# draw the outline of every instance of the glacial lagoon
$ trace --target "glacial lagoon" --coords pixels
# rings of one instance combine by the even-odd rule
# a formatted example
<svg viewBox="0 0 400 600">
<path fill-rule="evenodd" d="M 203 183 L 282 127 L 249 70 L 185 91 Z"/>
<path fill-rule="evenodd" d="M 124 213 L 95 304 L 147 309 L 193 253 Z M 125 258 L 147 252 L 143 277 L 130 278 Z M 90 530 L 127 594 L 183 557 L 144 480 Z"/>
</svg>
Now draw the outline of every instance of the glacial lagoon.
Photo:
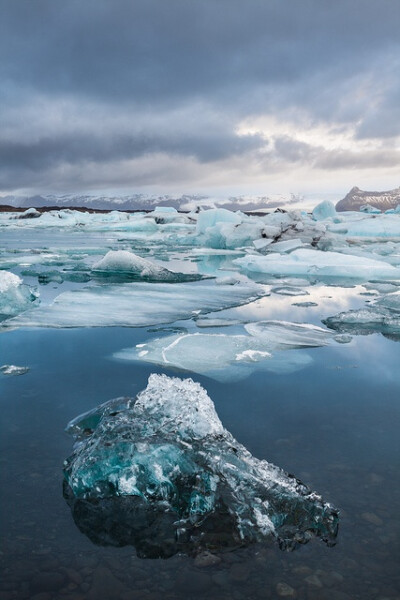
<svg viewBox="0 0 400 600">
<path fill-rule="evenodd" d="M 0 380 L 3 415 L 1 423 L 2 563 L 1 598 L 80 599 L 253 599 L 289 597 L 307 600 L 394 599 L 398 597 L 399 458 L 400 214 L 336 213 L 322 205 L 314 216 L 298 212 L 254 216 L 218 210 L 183 215 L 166 209 L 148 213 L 91 214 L 65 210 L 19 219 L 14 212 L 0 215 L 0 311 L 1 315 Z M 139 497 L 137 485 L 101 488 L 111 477 L 101 469 L 115 459 L 115 418 L 126 424 L 125 407 L 135 405 L 158 373 L 178 383 L 164 423 L 164 409 L 145 418 L 140 433 L 154 419 L 152 450 L 130 426 L 128 456 L 134 446 L 142 475 L 141 506 L 133 511 L 129 499 Z M 173 514 L 167 505 L 171 481 L 165 482 L 166 443 L 171 474 L 179 463 L 187 479 L 171 482 L 180 490 L 179 512 Z M 101 476 L 95 482 L 88 444 L 95 439 L 109 451 L 100 457 Z M 71 485 L 71 465 L 90 475 L 85 492 Z M 315 527 L 321 509 L 336 519 L 329 535 Z M 273 494 L 282 495 L 275 477 L 286 484 L 287 501 L 280 514 Z M 197 407 L 205 419 L 199 430 L 190 397 L 209 398 Z M 78 448 L 64 428 L 76 434 L 81 422 L 87 423 Z M 132 513 L 141 535 L 126 535 Z M 227 463 L 235 467 L 234 481 L 225 477 Z M 313 523 L 300 516 L 303 497 L 308 497 L 305 514 Z M 158 473 L 157 492 L 149 473 Z M 183 425 L 195 419 L 193 427 L 181 433 Z M 122 474 L 119 454 L 116 473 Z M 156 457 L 148 469 L 148 456 Z"/>
</svg>

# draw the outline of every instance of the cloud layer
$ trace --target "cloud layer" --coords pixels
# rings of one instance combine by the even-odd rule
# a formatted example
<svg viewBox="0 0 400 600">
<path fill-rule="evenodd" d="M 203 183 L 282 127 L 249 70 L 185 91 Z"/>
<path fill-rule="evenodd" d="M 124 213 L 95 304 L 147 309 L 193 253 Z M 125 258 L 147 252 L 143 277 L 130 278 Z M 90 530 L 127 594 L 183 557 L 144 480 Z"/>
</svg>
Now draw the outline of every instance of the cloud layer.
<svg viewBox="0 0 400 600">
<path fill-rule="evenodd" d="M 202 189 L 271 187 L 303 186 L 319 177 L 321 188 L 332 190 L 365 180 L 390 187 L 399 176 L 400 154 L 400 47 L 398 33 L 400 5 L 396 0 L 302 0 L 284 3 L 280 0 L 205 0 L 201 2 L 149 0 L 68 0 L 4 0 L 0 28 L 0 78 L 0 190 L 54 191 L 153 187 L 192 191 Z"/>
</svg>

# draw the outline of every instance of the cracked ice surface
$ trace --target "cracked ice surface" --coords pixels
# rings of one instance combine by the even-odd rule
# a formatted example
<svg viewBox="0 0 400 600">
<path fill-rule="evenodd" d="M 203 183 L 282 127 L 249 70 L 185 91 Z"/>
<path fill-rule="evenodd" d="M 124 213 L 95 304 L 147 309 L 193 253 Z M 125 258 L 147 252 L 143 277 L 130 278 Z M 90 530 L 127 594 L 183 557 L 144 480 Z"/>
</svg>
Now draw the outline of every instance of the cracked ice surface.
<svg viewBox="0 0 400 600">
<path fill-rule="evenodd" d="M 179 552 L 194 554 L 208 548 L 214 551 L 276 538 L 282 548 L 292 549 L 316 535 L 330 545 L 335 543 L 338 527 L 338 512 L 294 477 L 264 460 L 257 460 L 224 428 L 206 391 L 190 379 L 182 380 L 161 375 L 151 375 L 146 389 L 134 399 L 122 398 L 110 401 L 72 421 L 67 429 L 79 440 L 75 450 L 65 463 L 64 470 L 65 482 L 64 493 L 78 527 L 97 544 L 121 546 L 129 544 L 134 546 L 141 557 L 167 557 Z"/>
</svg>

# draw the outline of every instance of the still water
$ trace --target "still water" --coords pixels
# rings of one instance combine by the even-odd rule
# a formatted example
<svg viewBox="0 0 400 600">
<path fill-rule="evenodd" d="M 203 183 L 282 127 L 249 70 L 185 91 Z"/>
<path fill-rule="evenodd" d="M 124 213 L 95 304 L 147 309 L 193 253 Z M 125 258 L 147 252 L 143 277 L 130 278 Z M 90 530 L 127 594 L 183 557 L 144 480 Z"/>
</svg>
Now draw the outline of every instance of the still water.
<svg viewBox="0 0 400 600">
<path fill-rule="evenodd" d="M 111 358 L 116 351 L 148 340 L 153 334 L 146 329 L 79 329 L 68 330 L 24 329 L 2 333 L 0 340 L 0 364 L 29 365 L 30 372 L 22 376 L 0 376 L 1 416 L 1 558 L 3 572 L 0 585 L 0 600 L 24 599 L 47 600 L 93 600 L 264 599 L 285 597 L 311 600 L 400 599 L 399 544 L 400 485 L 398 477 L 399 449 L 400 344 L 380 335 L 354 337 L 352 344 L 308 350 L 315 361 L 306 368 L 290 375 L 258 372 L 236 383 L 219 383 L 201 375 L 192 376 L 203 385 L 213 400 L 223 425 L 258 458 L 264 458 L 298 477 L 340 510 L 340 526 L 337 545 L 330 549 L 317 539 L 291 553 L 281 552 L 277 545 L 259 545 L 219 555 L 213 563 L 205 566 L 187 556 L 175 556 L 166 560 L 137 558 L 133 547 L 111 548 L 94 546 L 76 527 L 62 493 L 62 464 L 72 449 L 72 441 L 63 430 L 69 420 L 111 398 L 124 395 L 133 396 L 145 387 L 151 371 L 184 377 L 189 374 Z"/>
</svg>

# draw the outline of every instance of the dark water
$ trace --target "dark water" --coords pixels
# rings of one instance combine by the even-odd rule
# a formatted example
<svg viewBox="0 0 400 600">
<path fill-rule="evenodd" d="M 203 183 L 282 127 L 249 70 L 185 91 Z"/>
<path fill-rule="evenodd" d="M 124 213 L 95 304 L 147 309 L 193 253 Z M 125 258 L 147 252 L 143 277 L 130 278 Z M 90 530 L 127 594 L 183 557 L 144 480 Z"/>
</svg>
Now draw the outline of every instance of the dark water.
<svg viewBox="0 0 400 600">
<path fill-rule="evenodd" d="M 399 599 L 399 438 L 400 344 L 377 335 L 355 338 L 353 345 L 312 350 L 313 365 L 289 376 L 258 372 L 246 380 L 223 385 L 204 377 L 194 376 L 207 390 L 225 427 L 257 457 L 266 459 L 293 473 L 342 511 L 338 543 L 333 549 L 316 540 L 290 554 L 281 552 L 277 546 L 256 546 L 221 555 L 218 564 L 200 568 L 193 559 L 180 555 L 166 560 L 137 559 L 133 548 L 107 548 L 94 546 L 76 527 L 62 495 L 62 464 L 73 448 L 71 440 L 63 431 L 68 420 L 112 397 L 135 394 L 146 386 L 148 374 L 158 370 L 148 365 L 115 361 L 109 358 L 113 352 L 141 342 L 151 335 L 144 329 L 79 329 L 75 330 L 20 330 L 7 332 L 0 337 L 0 362 L 31 366 L 28 375 L 0 378 L 2 414 L 1 425 L 1 558 L 3 570 L 0 586 L 0 600 L 22 599 L 49 600 L 58 599 L 185 600 L 205 598 L 227 600 L 280 598 L 284 597 L 314 600 L 378 599 Z"/>
</svg>

